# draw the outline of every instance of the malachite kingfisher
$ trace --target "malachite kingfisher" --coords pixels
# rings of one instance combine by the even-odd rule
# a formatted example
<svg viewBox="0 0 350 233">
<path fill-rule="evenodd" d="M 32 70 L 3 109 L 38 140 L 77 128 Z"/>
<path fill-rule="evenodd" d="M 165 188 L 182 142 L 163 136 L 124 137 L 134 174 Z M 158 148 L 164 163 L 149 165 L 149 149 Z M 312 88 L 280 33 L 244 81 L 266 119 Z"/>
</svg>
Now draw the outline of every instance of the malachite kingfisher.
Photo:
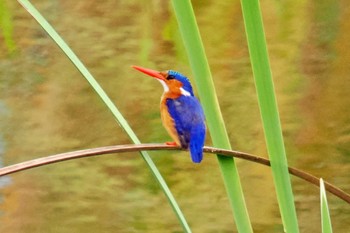
<svg viewBox="0 0 350 233">
<path fill-rule="evenodd" d="M 131 66 L 135 69 L 155 78 L 161 83 L 164 89 L 164 92 L 161 98 L 160 108 L 162 123 L 172 138 L 175 142 L 166 144 L 178 145 L 185 149 L 189 149 L 192 160 L 195 163 L 200 163 L 203 158 L 203 152 L 202 152 L 205 140 L 206 132 L 205 119 L 203 110 L 197 98 L 194 96 L 191 84 L 188 78 L 178 72 L 172 70 L 161 72 L 137 66 Z"/>
</svg>

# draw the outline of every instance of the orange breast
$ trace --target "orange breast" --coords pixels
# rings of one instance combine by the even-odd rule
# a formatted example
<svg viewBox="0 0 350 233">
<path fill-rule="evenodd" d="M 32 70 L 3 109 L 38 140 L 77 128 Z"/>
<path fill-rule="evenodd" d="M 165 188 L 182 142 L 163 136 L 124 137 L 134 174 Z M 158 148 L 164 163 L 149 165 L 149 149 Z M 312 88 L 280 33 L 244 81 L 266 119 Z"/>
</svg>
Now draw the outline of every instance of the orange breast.
<svg viewBox="0 0 350 233">
<path fill-rule="evenodd" d="M 174 120 L 173 119 L 170 115 L 168 109 L 166 105 L 166 101 L 167 97 L 168 96 L 164 95 L 161 100 L 160 109 L 162 122 L 165 128 L 171 137 L 176 143 L 176 144 L 180 146 L 181 145 L 180 142 L 175 126 Z"/>
</svg>

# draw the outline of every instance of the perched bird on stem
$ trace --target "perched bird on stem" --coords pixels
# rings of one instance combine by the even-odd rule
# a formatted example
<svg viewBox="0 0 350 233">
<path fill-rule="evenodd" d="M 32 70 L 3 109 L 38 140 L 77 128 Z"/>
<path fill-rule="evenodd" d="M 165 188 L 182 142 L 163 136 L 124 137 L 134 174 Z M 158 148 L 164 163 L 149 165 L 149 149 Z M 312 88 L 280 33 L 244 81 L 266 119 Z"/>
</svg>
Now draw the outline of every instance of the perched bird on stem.
<svg viewBox="0 0 350 233">
<path fill-rule="evenodd" d="M 164 92 L 162 96 L 160 105 L 161 117 L 163 124 L 171 137 L 175 142 L 166 143 L 172 145 L 177 145 L 190 150 L 190 153 L 193 163 L 200 163 L 203 158 L 203 153 L 202 151 L 204 144 L 206 134 L 205 117 L 201 105 L 195 96 L 194 96 L 191 84 L 188 78 L 178 72 L 170 70 L 169 71 L 161 72 L 137 66 L 131 66 L 134 68 L 158 80 L 162 85 L 164 89 Z"/>
</svg>

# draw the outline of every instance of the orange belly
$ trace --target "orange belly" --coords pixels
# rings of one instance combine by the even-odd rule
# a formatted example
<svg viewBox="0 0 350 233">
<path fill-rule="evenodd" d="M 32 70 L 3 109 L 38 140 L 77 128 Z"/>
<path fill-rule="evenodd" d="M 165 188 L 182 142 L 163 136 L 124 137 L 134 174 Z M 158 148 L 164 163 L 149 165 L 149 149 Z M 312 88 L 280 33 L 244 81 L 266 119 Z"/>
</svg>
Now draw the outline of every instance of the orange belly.
<svg viewBox="0 0 350 233">
<path fill-rule="evenodd" d="M 177 131 L 176 132 L 175 124 L 173 119 L 170 115 L 166 106 L 166 100 L 164 97 L 161 101 L 160 110 L 161 114 L 161 118 L 163 125 L 171 137 L 176 143 L 177 145 L 181 146 Z"/>
</svg>

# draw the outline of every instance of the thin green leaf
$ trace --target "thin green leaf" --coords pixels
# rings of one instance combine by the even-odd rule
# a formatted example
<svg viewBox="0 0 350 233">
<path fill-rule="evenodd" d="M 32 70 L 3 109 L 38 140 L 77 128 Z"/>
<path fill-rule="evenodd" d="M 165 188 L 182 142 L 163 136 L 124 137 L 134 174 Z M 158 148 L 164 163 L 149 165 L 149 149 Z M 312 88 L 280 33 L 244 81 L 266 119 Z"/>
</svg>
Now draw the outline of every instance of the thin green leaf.
<svg viewBox="0 0 350 233">
<path fill-rule="evenodd" d="M 286 231 L 295 233 L 299 232 L 293 194 L 291 185 L 283 139 L 278 111 L 277 107 L 269 61 L 259 2 L 258 0 L 241 0 L 245 26 L 246 31 L 251 62 L 257 91 L 260 110 L 269 155 L 271 162 L 271 166 L 276 189 L 277 197 L 284 227 Z"/>
<path fill-rule="evenodd" d="M 172 3 L 174 8 L 180 31 L 194 75 L 195 80 L 206 117 L 208 128 L 209 128 L 214 146 L 227 149 L 231 149 L 230 143 L 227 134 L 216 95 L 210 70 L 196 21 L 191 3 L 189 0 L 173 0 Z M 230 203 L 239 232 L 253 232 L 245 203 L 238 172 L 233 159 L 218 155 L 218 159 Z"/>
<path fill-rule="evenodd" d="M 320 182 L 320 200 L 321 212 L 322 230 L 323 233 L 332 233 L 332 227 L 329 210 L 327 201 L 326 192 L 323 179 L 321 177 Z"/>
<path fill-rule="evenodd" d="M 0 2 L 0 33 L 4 34 L 3 35 L 4 40 L 9 54 L 13 54 L 15 52 L 16 48 L 15 41 L 14 43 L 13 36 L 13 29 L 12 18 L 11 13 L 6 1 L 2 0 Z"/>
<path fill-rule="evenodd" d="M 90 84 L 110 110 L 120 125 L 125 131 L 131 139 L 133 143 L 137 144 L 141 143 L 125 119 L 117 108 L 98 83 L 87 69 L 80 60 L 65 42 L 58 34 L 54 29 L 38 11 L 34 7 L 29 1 L 25 0 L 18 0 L 21 5 L 26 9 L 43 28 L 63 51 L 65 54 L 72 62 L 82 74 Z M 183 214 L 171 192 L 156 166 L 152 160 L 147 152 L 140 152 L 142 157 L 159 183 L 162 189 L 171 205 L 183 228 L 187 232 L 192 232 Z"/>
</svg>

